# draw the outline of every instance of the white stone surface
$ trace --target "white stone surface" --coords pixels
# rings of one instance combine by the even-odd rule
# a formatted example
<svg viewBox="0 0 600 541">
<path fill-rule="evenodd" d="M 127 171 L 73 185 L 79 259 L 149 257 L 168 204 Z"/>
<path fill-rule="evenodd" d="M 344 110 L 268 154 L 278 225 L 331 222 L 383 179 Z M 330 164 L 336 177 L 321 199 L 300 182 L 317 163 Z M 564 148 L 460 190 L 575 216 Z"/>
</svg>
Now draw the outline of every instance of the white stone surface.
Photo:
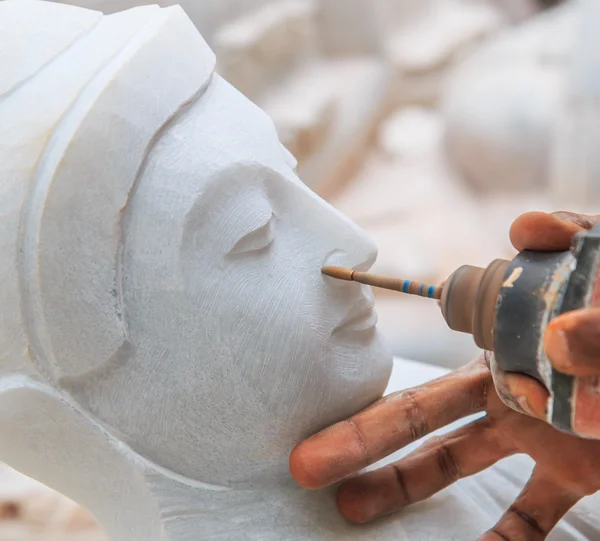
<svg viewBox="0 0 600 541">
<path fill-rule="evenodd" d="M 419 18 L 391 39 L 388 45 L 388 55 L 398 70 L 404 73 L 417 73 L 428 72 L 446 65 L 467 45 L 474 43 L 500 27 L 503 23 L 500 11 L 490 3 L 478 1 L 468 1 L 447 0 L 433 3 L 424 8 Z"/>
<path fill-rule="evenodd" d="M 592 0 L 580 0 L 576 5 L 578 16 L 575 35 L 572 44 L 572 58 L 564 74 L 564 93 L 557 116 L 554 137 L 549 146 L 549 157 L 550 180 L 555 202 L 578 209 L 591 204 L 595 206 L 600 205 L 600 159 L 598 151 L 600 143 L 600 35 L 597 31 L 600 26 L 600 4 Z"/>
<path fill-rule="evenodd" d="M 400 18 L 398 12 L 413 11 L 418 3 L 424 4 L 423 0 L 371 0 L 367 3 L 363 0 L 319 0 L 320 9 L 318 13 L 319 35 L 319 44 L 323 51 L 332 56 L 345 56 L 380 55 L 384 50 L 386 39 L 394 28 Z"/>
<path fill-rule="evenodd" d="M 475 70 L 457 86 L 452 86 L 448 93 L 445 110 L 447 147 L 452 160 L 464 179 L 475 189 L 485 194 L 493 191 L 506 192 L 548 187 L 550 150 L 556 127 L 555 117 L 559 107 L 564 75 L 553 68 L 529 66 L 521 68 L 511 66 L 497 69 Z"/>
<path fill-rule="evenodd" d="M 380 53 L 363 46 L 342 52 L 342 42 L 348 37 L 357 43 L 361 38 L 350 28 L 341 28 L 351 10 L 345 0 L 341 3 L 321 0 L 180 0 L 181 5 L 211 46 L 216 49 L 220 74 L 272 116 L 281 139 L 297 155 L 301 179 L 323 196 L 329 193 L 354 172 L 368 142 L 386 107 L 389 95 L 389 70 Z M 172 5 L 177 0 L 56 0 L 109 13 L 143 4 Z M 389 18 L 381 17 L 373 21 L 372 31 L 380 38 L 381 33 L 378 25 Z M 365 18 L 352 15 L 351 19 L 360 27 L 365 27 Z M 326 12 L 337 31 L 331 33 L 331 25 L 322 23 Z M 368 14 L 376 12 L 364 2 L 359 11 Z M 331 51 L 324 44 L 325 40 L 340 46 Z"/>
<path fill-rule="evenodd" d="M 442 93 L 449 70 L 465 53 L 491 34 L 500 29 L 507 19 L 496 3 L 478 0 L 430 0 L 411 5 L 412 9 L 401 17 L 393 31 L 389 33 L 383 50 L 391 65 L 394 76 L 391 91 L 392 103 L 396 105 L 419 104 L 431 105 L 437 103 Z"/>
<path fill-rule="evenodd" d="M 0 465 L 0 538 L 5 541 L 105 541 L 106 537 L 101 531 L 89 513 L 73 502 L 37 482 L 18 473 L 5 465 Z"/>
<path fill-rule="evenodd" d="M 298 172 L 303 181 L 312 189 L 324 196 L 330 194 L 346 182 L 359 168 L 367 153 L 369 144 L 385 110 L 390 78 L 389 70 L 377 57 L 363 56 L 337 59 L 327 59 L 314 67 L 313 76 L 319 80 L 318 85 L 322 88 L 328 88 L 333 92 L 336 117 L 329 130 L 327 139 L 323 141 L 319 151 L 311 156 L 299 165 Z"/>
<path fill-rule="evenodd" d="M 536 14 L 540 9 L 540 3 L 536 0 L 497 0 L 500 6 L 507 14 L 510 20 L 516 22 L 521 22 Z"/>
<path fill-rule="evenodd" d="M 214 35 L 214 46 L 222 75 L 241 92 L 251 99 L 257 100 L 264 91 L 287 75 L 297 66 L 315 54 L 316 37 L 315 14 L 317 6 L 314 0 L 277 0 L 269 3 L 257 10 L 235 19 L 220 28 Z"/>
<path fill-rule="evenodd" d="M 444 94 L 443 107 L 449 156 L 459 172 L 471 186 L 483 193 L 509 191 L 528 190 L 535 187 L 548 188 L 552 172 L 551 157 L 556 151 L 552 146 L 560 133 L 557 123 L 564 97 L 567 67 L 571 58 L 579 4 L 574 2 L 543 13 L 529 21 L 505 31 L 496 39 L 492 39 L 470 57 L 453 73 Z"/>
<path fill-rule="evenodd" d="M 409 107 L 397 111 L 384 121 L 379 132 L 379 148 L 390 157 L 395 157 L 405 160 L 417 160 L 426 158 L 433 148 L 437 148 L 441 143 L 443 132 L 443 122 L 437 111 L 416 107 Z"/>
<path fill-rule="evenodd" d="M 298 70 L 286 80 L 269 92 L 261 101 L 261 105 L 273 120 L 276 126 L 280 140 L 302 165 L 314 155 L 318 155 L 330 136 L 336 124 L 341 123 L 340 106 L 341 96 L 326 74 L 333 67 L 328 63 L 318 62 Z"/>
</svg>

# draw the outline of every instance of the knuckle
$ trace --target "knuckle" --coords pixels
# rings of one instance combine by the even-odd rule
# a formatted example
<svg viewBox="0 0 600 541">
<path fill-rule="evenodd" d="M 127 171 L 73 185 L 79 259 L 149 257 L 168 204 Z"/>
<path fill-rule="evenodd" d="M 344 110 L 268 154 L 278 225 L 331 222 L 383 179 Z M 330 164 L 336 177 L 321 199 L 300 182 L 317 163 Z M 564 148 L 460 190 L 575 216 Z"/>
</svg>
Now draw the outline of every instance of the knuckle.
<svg viewBox="0 0 600 541">
<path fill-rule="evenodd" d="M 535 536 L 534 539 L 545 539 L 549 532 L 545 531 L 540 525 L 538 521 L 530 514 L 514 505 L 507 510 L 507 515 L 512 515 L 527 529 Z"/>
<path fill-rule="evenodd" d="M 425 415 L 421 406 L 418 401 L 418 390 L 407 390 L 400 393 L 399 397 L 406 405 L 404 411 L 406 418 L 406 425 L 408 426 L 411 436 L 411 440 L 416 441 L 420 439 L 429 432 L 429 426 Z"/>
<path fill-rule="evenodd" d="M 444 437 L 440 437 L 437 442 L 435 454 L 437 466 L 441 472 L 443 477 L 446 482 L 451 483 L 461 478 L 461 468 L 456 456 L 452 448 Z"/>
<path fill-rule="evenodd" d="M 590 215 L 579 214 L 575 216 L 573 220 L 576 224 L 585 229 L 591 229 L 595 224 L 598 220 L 598 216 Z"/>
<path fill-rule="evenodd" d="M 408 505 L 412 503 L 412 499 L 408 489 L 408 486 L 404 472 L 398 465 L 392 465 L 397 483 L 398 490 L 402 499 L 402 505 Z"/>
<path fill-rule="evenodd" d="M 493 528 L 489 533 L 490 535 L 484 538 L 485 541 L 514 541 L 516 540 L 512 539 L 498 530 L 497 528 Z"/>
<path fill-rule="evenodd" d="M 346 421 L 346 423 L 352 434 L 356 442 L 359 454 L 360 454 L 359 459 L 366 466 L 369 462 L 369 455 L 366 440 L 362 431 L 356 420 L 353 418 L 351 418 Z"/>
</svg>

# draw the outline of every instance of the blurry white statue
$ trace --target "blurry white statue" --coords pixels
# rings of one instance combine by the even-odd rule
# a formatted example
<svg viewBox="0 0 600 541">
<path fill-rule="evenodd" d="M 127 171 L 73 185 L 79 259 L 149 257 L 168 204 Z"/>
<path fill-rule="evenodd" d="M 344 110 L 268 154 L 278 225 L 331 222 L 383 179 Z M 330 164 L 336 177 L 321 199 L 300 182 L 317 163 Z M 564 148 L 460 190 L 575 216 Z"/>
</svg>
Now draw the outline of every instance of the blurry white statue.
<svg viewBox="0 0 600 541">
<path fill-rule="evenodd" d="M 456 71 L 445 95 L 444 108 L 447 125 L 446 141 L 451 160 L 469 184 L 481 192 L 514 191 L 533 189 L 551 191 L 556 205 L 584 211 L 587 205 L 600 205 L 600 163 L 597 150 L 600 140 L 600 49 L 598 29 L 600 22 L 600 3 L 595 0 L 573 0 L 547 11 L 493 39 L 473 55 Z"/>
<path fill-rule="evenodd" d="M 556 116 L 560 103 L 576 18 L 575 7 L 567 5 L 544 13 L 513 28 L 509 28 L 476 51 L 455 72 L 445 93 L 443 107 L 447 128 L 447 145 L 452 161 L 469 184 L 478 190 L 484 192 L 520 189 L 543 186 L 548 177 L 549 156 Z"/>
</svg>

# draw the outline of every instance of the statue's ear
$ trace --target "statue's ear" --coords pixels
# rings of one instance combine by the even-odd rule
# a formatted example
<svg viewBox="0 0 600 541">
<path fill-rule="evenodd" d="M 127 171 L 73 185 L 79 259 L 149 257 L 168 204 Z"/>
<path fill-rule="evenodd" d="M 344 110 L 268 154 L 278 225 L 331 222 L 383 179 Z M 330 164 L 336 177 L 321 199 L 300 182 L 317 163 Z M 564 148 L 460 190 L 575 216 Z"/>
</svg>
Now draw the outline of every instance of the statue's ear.
<svg viewBox="0 0 600 541">
<path fill-rule="evenodd" d="M 57 124 L 38 166 L 29 196 L 29 211 L 25 218 L 25 277 L 32 285 L 25 291 L 25 310 L 31 321 L 32 344 L 37 344 L 36 358 L 45 359 L 54 378 L 81 376 L 104 365 L 127 344 L 127 326 L 123 295 L 123 257 L 129 213 L 135 198 L 136 184 L 142 176 L 147 156 L 162 133 L 183 107 L 200 96 L 211 80 L 216 58 L 181 8 L 151 9 L 143 7 L 104 18 L 124 27 L 138 10 L 149 19 L 104 66 L 100 66 Z M 78 59 L 83 63 L 96 55 L 101 42 Z M 75 46 L 86 47 L 84 39 Z"/>
</svg>

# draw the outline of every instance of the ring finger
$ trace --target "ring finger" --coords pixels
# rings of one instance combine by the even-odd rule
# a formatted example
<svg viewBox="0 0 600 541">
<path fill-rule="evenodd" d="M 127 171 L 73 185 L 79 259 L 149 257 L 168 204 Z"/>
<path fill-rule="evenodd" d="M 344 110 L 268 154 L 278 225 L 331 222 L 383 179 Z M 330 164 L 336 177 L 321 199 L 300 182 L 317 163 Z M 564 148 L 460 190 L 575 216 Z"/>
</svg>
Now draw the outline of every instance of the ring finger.
<svg viewBox="0 0 600 541">
<path fill-rule="evenodd" d="M 581 498 L 566 491 L 534 470 L 533 475 L 517 499 L 500 520 L 491 530 L 481 537 L 479 541 L 542 541 L 546 539 L 550 532 L 562 518 L 577 502 Z"/>
<path fill-rule="evenodd" d="M 460 479 L 481 472 L 514 452 L 507 442 L 497 438 L 491 422 L 486 417 L 458 429 L 444 436 L 432 438 L 415 451 L 396 463 L 346 481 L 340 488 L 338 496 L 338 505 L 342 514 L 351 522 L 363 523 L 394 512 L 402 508 L 426 499 Z"/>
</svg>

